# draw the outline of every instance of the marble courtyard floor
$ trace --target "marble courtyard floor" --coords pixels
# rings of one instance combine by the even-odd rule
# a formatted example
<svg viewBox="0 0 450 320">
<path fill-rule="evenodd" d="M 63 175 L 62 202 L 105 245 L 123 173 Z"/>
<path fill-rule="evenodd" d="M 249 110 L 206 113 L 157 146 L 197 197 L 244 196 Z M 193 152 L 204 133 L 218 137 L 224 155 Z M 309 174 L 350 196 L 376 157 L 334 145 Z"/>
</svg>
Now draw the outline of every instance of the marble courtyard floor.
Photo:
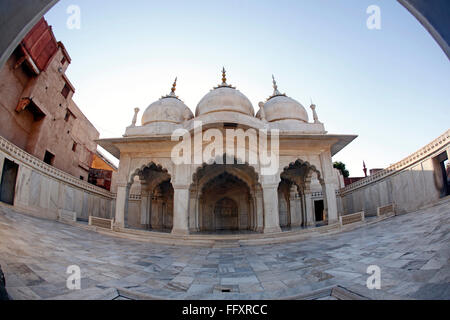
<svg viewBox="0 0 450 320">
<path fill-rule="evenodd" d="M 433 207 L 396 217 L 346 232 L 316 237 L 296 243 L 230 248 L 209 248 L 164 246 L 107 236 L 79 228 L 51 221 L 42 220 L 15 212 L 10 208 L 0 206 L 0 262 L 6 277 L 8 293 L 15 299 L 117 299 L 117 288 L 124 289 L 147 296 L 176 299 L 264 299 L 290 297 L 337 285 L 372 298 L 450 299 L 450 200 Z M 82 273 L 82 291 L 70 291 L 66 288 L 67 268 L 71 265 L 79 265 Z M 366 270 L 369 265 L 378 265 L 381 269 L 381 290 L 368 290 L 365 285 L 368 277 Z"/>
</svg>

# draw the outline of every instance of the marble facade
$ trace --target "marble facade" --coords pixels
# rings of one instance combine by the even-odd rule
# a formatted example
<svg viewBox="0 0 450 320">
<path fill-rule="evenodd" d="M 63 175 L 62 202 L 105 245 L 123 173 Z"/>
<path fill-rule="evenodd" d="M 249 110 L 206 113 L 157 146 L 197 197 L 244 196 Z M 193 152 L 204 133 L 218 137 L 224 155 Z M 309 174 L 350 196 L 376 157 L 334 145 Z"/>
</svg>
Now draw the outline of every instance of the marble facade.
<svg viewBox="0 0 450 320">
<path fill-rule="evenodd" d="M 142 126 L 136 126 L 139 109 L 135 109 L 133 120 L 122 138 L 99 140 L 99 144 L 120 160 L 120 166 L 112 189 L 117 192 L 115 215 L 116 227 L 161 231 L 165 230 L 182 235 L 198 232 L 218 232 L 222 231 L 278 233 L 283 228 L 316 225 L 312 192 L 320 193 L 325 205 L 324 221 L 333 224 L 338 222 L 336 191 L 341 185 L 341 179 L 332 164 L 332 157 L 354 139 L 355 135 L 332 135 L 327 133 L 323 124 L 318 120 L 316 106 L 312 105 L 314 122 L 310 122 L 307 111 L 300 103 L 280 92 L 274 80 L 274 94 L 264 103 L 260 102 L 260 111 L 255 115 L 251 102 L 239 91 L 227 83 L 224 70 L 222 83 L 207 94 L 199 103 L 194 114 L 175 94 L 176 81 L 170 94 L 151 104 L 142 115 Z M 252 153 L 261 152 L 262 145 L 256 145 L 264 131 L 270 133 L 266 144 L 273 145 L 272 130 L 279 132 L 277 166 L 273 173 L 265 174 L 267 167 L 259 161 L 249 161 Z M 207 143 L 211 133 L 221 135 L 220 144 L 225 147 L 230 140 L 228 133 L 234 129 L 231 142 L 238 145 L 241 133 L 248 138 L 248 142 L 230 150 L 224 147 L 224 151 L 207 160 L 198 161 L 197 156 L 212 145 Z M 180 142 L 173 139 L 172 134 L 179 129 L 187 133 L 182 138 L 193 142 L 194 151 L 181 165 L 173 161 L 173 151 Z M 157 223 L 162 219 L 172 219 L 170 224 Z M 258 134 L 253 141 L 249 133 L 251 129 Z M 165 184 L 170 193 L 161 192 L 161 187 Z M 196 149 L 200 144 L 200 152 Z"/>
</svg>

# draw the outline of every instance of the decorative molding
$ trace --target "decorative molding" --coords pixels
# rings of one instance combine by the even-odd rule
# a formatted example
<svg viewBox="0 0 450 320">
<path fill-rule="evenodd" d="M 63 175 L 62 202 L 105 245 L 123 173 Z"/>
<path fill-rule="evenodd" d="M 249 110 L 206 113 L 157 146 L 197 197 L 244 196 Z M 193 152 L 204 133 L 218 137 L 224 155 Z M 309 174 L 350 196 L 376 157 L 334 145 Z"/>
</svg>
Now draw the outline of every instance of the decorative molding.
<svg viewBox="0 0 450 320">
<path fill-rule="evenodd" d="M 140 201 L 142 197 L 140 196 L 142 195 L 136 194 L 130 194 L 129 196 L 129 200 Z"/>
<path fill-rule="evenodd" d="M 69 184 L 75 187 L 110 199 L 114 198 L 112 193 L 106 190 L 91 184 L 85 181 L 80 180 L 69 174 L 52 166 L 49 165 L 21 149 L 4 138 L 5 137 L 0 136 L 0 150 L 13 158 L 21 164 L 31 168 L 41 173 L 64 183 Z"/>
<path fill-rule="evenodd" d="M 365 178 L 351 184 L 339 190 L 339 195 L 342 196 L 348 193 L 357 189 L 381 180 L 385 178 L 401 171 L 425 159 L 436 152 L 444 148 L 450 144 L 450 130 L 447 130 L 446 132 L 430 143 L 424 147 L 402 160 L 392 165 L 385 169 Z"/>
</svg>

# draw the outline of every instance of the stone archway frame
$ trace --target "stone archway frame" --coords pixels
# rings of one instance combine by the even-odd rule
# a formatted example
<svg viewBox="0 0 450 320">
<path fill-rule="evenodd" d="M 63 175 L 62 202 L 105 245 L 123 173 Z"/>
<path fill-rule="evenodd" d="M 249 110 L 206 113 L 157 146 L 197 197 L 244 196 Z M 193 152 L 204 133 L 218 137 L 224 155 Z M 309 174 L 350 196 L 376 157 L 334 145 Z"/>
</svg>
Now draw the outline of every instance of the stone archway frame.
<svg viewBox="0 0 450 320">
<path fill-rule="evenodd" d="M 213 229 L 209 231 L 219 230 L 217 223 L 218 221 L 214 211 L 218 202 L 224 198 L 228 198 L 234 202 L 237 206 L 238 211 L 236 223 L 234 230 L 249 230 L 252 226 L 250 225 L 251 219 L 248 218 L 254 213 L 251 211 L 250 202 L 252 201 L 251 188 L 244 180 L 230 172 L 225 170 L 221 173 L 215 174 L 200 188 L 203 190 L 207 189 L 211 192 L 206 193 L 206 191 L 200 193 L 202 200 L 199 200 L 199 207 L 206 209 L 205 205 L 212 205 L 212 212 L 211 221 Z M 239 188 L 243 187 L 246 190 L 236 190 L 230 189 L 226 192 L 221 194 L 219 193 L 211 193 L 214 189 L 210 186 L 218 186 L 216 179 L 225 174 L 230 177 L 233 181 L 239 185 Z M 199 227 L 205 227 L 204 220 L 206 212 L 202 211 L 199 211 Z M 245 213 L 247 217 L 247 223 L 244 229 L 240 222 L 240 218 L 243 213 Z M 242 202 L 244 199 L 247 201 Z"/>
<path fill-rule="evenodd" d="M 131 185 L 134 183 L 134 178 L 137 176 L 147 168 L 151 168 L 152 166 L 158 170 L 163 173 L 167 173 L 172 179 L 173 175 L 170 170 L 166 168 L 160 163 L 154 160 L 152 160 L 141 166 L 137 168 L 129 174 L 127 183 Z"/>
<path fill-rule="evenodd" d="M 251 199 L 251 213 L 249 216 L 249 225 L 253 226 L 255 231 L 261 231 L 263 224 L 263 215 L 261 212 L 258 216 L 257 201 L 258 195 L 262 194 L 262 189 L 260 181 L 260 176 L 256 168 L 248 163 L 240 161 L 235 157 L 228 157 L 229 160 L 233 160 L 233 164 L 226 164 L 227 155 L 225 153 L 221 156 L 219 156 L 212 160 L 208 161 L 197 167 L 195 171 L 192 175 L 190 190 L 189 212 L 190 228 L 192 230 L 199 231 L 199 227 L 200 223 L 199 219 L 201 214 L 199 205 L 202 195 L 202 189 L 205 184 L 221 174 L 227 172 L 245 183 L 249 190 Z M 212 166 L 217 166 L 217 169 L 212 172 L 208 173 L 203 176 L 200 175 Z"/>
<path fill-rule="evenodd" d="M 153 170 L 160 173 L 165 174 L 147 183 L 147 188 L 152 196 L 154 190 L 160 185 L 168 180 L 172 185 L 172 176 L 169 170 L 167 169 L 161 164 L 156 161 L 152 160 L 136 169 L 129 174 L 129 176 L 126 187 L 125 209 L 124 214 L 124 227 L 127 227 L 128 215 L 128 209 L 130 194 L 130 190 L 135 181 L 134 180 L 136 176 L 140 177 L 141 185 L 144 180 L 143 172 L 147 169 Z M 148 202 L 148 199 L 144 199 L 142 195 L 143 190 L 141 190 L 141 210 L 145 210 L 148 211 L 148 206 L 146 209 L 142 207 L 142 202 Z M 151 216 L 150 218 L 149 225 L 151 225 Z M 146 206 L 151 205 L 147 203 Z"/>
<path fill-rule="evenodd" d="M 323 189 L 324 185 L 324 180 L 321 171 L 316 168 L 316 166 L 311 164 L 310 162 L 298 159 L 288 164 L 284 167 L 280 174 L 280 180 L 285 179 L 289 181 L 297 187 L 297 192 L 301 199 L 302 219 L 302 226 L 311 226 L 315 225 L 312 203 L 311 186 L 312 175 L 315 173 Z M 296 167 L 300 169 L 305 167 L 305 171 L 302 176 L 298 176 L 286 175 L 288 171 L 296 168 Z"/>
</svg>

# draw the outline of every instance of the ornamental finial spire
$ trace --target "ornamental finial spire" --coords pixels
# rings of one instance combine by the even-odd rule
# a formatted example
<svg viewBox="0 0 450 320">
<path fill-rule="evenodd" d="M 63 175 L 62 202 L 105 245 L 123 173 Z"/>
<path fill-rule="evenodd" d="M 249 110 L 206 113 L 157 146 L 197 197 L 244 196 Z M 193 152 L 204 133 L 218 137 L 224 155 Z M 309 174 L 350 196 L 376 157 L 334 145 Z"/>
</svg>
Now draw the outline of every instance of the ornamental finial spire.
<svg viewBox="0 0 450 320">
<path fill-rule="evenodd" d="M 164 98 L 174 98 L 179 99 L 177 95 L 176 97 L 175 91 L 176 92 L 177 81 L 177 77 L 176 77 L 171 89 L 171 91 L 168 95 L 161 97 Z"/>
<path fill-rule="evenodd" d="M 177 77 L 176 77 L 171 89 L 171 94 L 169 94 L 175 96 L 176 87 L 177 83 Z"/>
<path fill-rule="evenodd" d="M 279 93 L 278 88 L 274 75 L 272 75 L 273 83 L 274 92 L 273 95 L 274 96 L 280 95 L 280 91 Z"/>
<path fill-rule="evenodd" d="M 226 71 L 224 67 L 223 66 L 222 73 L 222 86 L 227 86 L 227 84 Z"/>
<path fill-rule="evenodd" d="M 272 75 L 273 83 L 273 87 L 274 91 L 272 95 L 273 96 L 270 96 L 268 100 L 270 100 L 272 98 L 279 96 L 286 96 L 286 94 L 283 94 L 279 92 L 276 80 L 275 79 L 274 75 Z"/>
<path fill-rule="evenodd" d="M 223 66 L 222 73 L 222 83 L 213 89 L 223 88 L 221 87 L 226 87 L 236 89 L 231 85 L 227 84 L 227 82 L 226 71 L 224 67 Z"/>
</svg>

